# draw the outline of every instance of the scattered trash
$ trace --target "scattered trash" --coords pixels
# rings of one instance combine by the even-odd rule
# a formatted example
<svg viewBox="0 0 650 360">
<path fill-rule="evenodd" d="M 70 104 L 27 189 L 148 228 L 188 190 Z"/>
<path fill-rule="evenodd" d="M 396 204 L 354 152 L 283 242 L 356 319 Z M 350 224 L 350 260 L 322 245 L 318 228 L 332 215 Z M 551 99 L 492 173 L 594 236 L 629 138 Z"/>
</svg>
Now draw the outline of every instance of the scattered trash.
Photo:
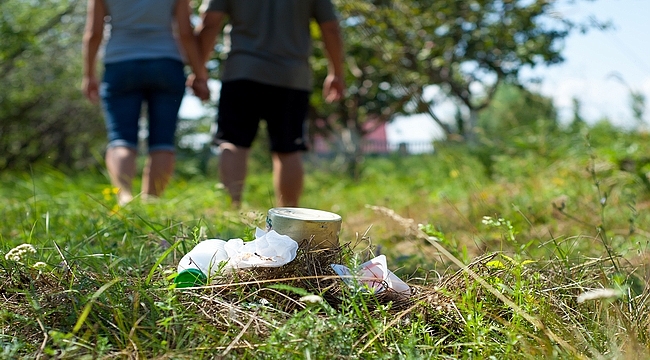
<svg viewBox="0 0 650 360">
<path fill-rule="evenodd" d="M 288 236 L 279 234 L 273 230 L 266 232 L 258 228 L 256 232 L 256 239 L 248 242 L 238 238 L 226 241 L 219 239 L 210 239 L 202 241 L 183 257 L 178 265 L 178 274 L 174 280 L 178 287 L 189 287 L 207 284 L 208 280 L 221 271 L 231 271 L 235 269 L 240 269 L 254 267 L 280 267 L 292 261 L 297 255 L 298 243 Z"/>
<path fill-rule="evenodd" d="M 362 264 L 352 272 L 347 266 L 336 264 L 330 264 L 333 269 L 343 280 L 349 287 L 356 288 L 360 284 L 371 290 L 375 293 L 380 293 L 389 289 L 406 296 L 410 296 L 411 291 L 409 286 L 388 269 L 385 255 L 380 255 Z"/>
</svg>

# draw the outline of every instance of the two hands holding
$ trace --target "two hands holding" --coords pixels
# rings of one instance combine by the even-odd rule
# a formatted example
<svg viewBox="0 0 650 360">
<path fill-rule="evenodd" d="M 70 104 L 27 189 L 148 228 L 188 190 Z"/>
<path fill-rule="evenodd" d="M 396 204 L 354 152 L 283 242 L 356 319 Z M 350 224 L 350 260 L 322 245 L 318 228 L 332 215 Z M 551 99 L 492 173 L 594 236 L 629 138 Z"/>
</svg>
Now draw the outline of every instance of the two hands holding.
<svg viewBox="0 0 650 360">
<path fill-rule="evenodd" d="M 192 89 L 194 95 L 203 101 L 206 101 L 210 99 L 210 91 L 207 83 L 208 79 L 207 77 L 196 77 L 194 73 L 187 77 L 186 86 Z M 95 104 L 99 103 L 100 96 L 99 95 L 99 85 L 100 83 L 96 76 L 92 75 L 87 75 L 83 77 L 82 84 L 82 90 L 86 98 Z"/>
<path fill-rule="evenodd" d="M 187 79 L 186 86 L 192 89 L 194 95 L 198 97 L 201 101 L 206 101 L 210 99 L 210 90 L 207 83 L 208 79 L 207 77 L 198 77 L 194 74 L 190 74 Z"/>
<path fill-rule="evenodd" d="M 194 95 L 203 101 L 206 101 L 210 99 L 210 91 L 207 82 L 208 81 L 207 77 L 203 77 L 199 78 L 194 75 L 196 74 L 191 74 L 186 81 L 186 86 L 192 89 Z M 83 78 L 81 87 L 85 97 L 95 104 L 99 103 L 100 96 L 99 95 L 99 81 L 95 75 L 85 75 Z"/>
</svg>

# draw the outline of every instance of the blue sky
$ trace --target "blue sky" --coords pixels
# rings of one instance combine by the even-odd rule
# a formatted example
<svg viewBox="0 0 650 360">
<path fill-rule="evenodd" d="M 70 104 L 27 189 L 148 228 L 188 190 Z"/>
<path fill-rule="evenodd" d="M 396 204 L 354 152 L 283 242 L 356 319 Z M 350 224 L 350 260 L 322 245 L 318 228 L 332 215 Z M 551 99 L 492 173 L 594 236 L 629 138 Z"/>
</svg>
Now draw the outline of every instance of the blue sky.
<svg viewBox="0 0 650 360">
<path fill-rule="evenodd" d="M 539 68 L 530 74 L 543 77 L 543 81 L 535 90 L 553 99 L 562 119 L 567 119 L 571 116 L 573 97 L 581 101 L 581 115 L 590 123 L 606 117 L 618 126 L 633 126 L 633 122 L 629 101 L 629 89 L 640 91 L 645 95 L 647 103 L 645 122 L 650 124 L 650 0 L 597 0 L 592 2 L 580 0 L 557 9 L 563 14 L 576 19 L 584 19 L 592 16 L 602 21 L 611 21 L 614 27 L 604 32 L 593 30 L 586 34 L 574 33 L 566 40 L 563 54 L 566 62 L 547 68 Z M 423 115 L 398 119 L 388 126 L 388 140 L 394 142 L 411 141 L 429 141 L 441 133 L 432 120 Z M 185 114 L 194 113 L 197 109 L 198 102 L 188 98 L 183 104 L 182 110 Z M 440 118 L 453 117 L 453 111 L 449 107 L 438 110 Z M 616 74 L 625 84 L 611 75 Z"/>
<path fill-rule="evenodd" d="M 572 98 L 575 97 L 582 101 L 582 115 L 589 121 L 599 120 L 605 116 L 617 125 L 626 126 L 633 124 L 632 115 L 630 108 L 628 87 L 635 91 L 643 92 L 650 106 L 650 20 L 650 0 L 598 0 L 594 2 L 582 2 L 562 9 L 573 16 L 583 18 L 591 16 L 601 20 L 611 20 L 614 28 L 604 31 L 592 31 L 587 34 L 574 34 L 566 41 L 564 53 L 566 60 L 563 64 L 538 71 L 545 79 L 539 91 L 544 94 L 553 97 L 556 105 L 564 116 L 571 111 Z M 646 122 L 650 121 L 650 108 L 645 114 Z M 615 78 L 612 74 L 618 74 L 625 84 Z"/>
</svg>

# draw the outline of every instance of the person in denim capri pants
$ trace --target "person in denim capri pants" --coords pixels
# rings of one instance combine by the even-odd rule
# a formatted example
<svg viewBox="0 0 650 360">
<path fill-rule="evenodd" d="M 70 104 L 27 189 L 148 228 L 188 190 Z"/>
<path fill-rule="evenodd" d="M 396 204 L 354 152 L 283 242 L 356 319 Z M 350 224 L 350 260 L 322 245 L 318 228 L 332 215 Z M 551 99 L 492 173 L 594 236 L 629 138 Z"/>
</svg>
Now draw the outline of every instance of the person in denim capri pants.
<svg viewBox="0 0 650 360">
<path fill-rule="evenodd" d="M 171 178 L 175 162 L 175 134 L 180 104 L 185 92 L 184 60 L 188 62 L 193 72 L 191 85 L 195 95 L 204 100 L 210 98 L 207 85 L 208 73 L 199 54 L 190 19 L 189 0 L 88 0 L 87 18 L 83 42 L 84 71 L 82 88 L 86 97 L 94 103 L 102 102 L 108 136 L 108 144 L 105 159 L 111 182 L 118 190 L 118 201 L 122 206 L 133 199 L 132 182 L 136 174 L 139 123 L 142 107 L 145 103 L 148 115 L 148 156 L 142 177 L 142 198 L 160 196 Z M 110 25 L 110 34 L 103 53 L 104 70 L 101 85 L 96 77 L 96 64 L 100 47 L 104 38 L 104 27 Z"/>
</svg>

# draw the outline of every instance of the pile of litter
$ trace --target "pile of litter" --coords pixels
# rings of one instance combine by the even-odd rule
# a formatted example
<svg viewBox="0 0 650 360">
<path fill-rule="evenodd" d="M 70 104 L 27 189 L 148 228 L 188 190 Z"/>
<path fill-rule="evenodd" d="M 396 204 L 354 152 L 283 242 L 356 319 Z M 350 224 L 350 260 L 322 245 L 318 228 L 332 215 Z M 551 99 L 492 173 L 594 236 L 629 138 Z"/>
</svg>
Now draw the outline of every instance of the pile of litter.
<svg viewBox="0 0 650 360">
<path fill-rule="evenodd" d="M 291 319 L 295 312 L 321 301 L 337 311 L 361 299 L 365 308 L 370 311 L 381 308 L 379 313 L 388 314 L 391 322 L 406 324 L 413 319 L 426 323 L 429 335 L 450 341 L 463 336 L 465 322 L 463 314 L 467 310 L 457 308 L 456 303 L 461 304 L 465 295 L 471 293 L 482 306 L 481 311 L 501 321 L 509 321 L 513 315 L 513 310 L 505 306 L 467 276 L 464 270 L 443 274 L 434 280 L 412 279 L 400 279 L 384 266 L 384 259 L 374 257 L 358 268 L 352 269 L 342 266 L 355 255 L 349 243 L 335 248 L 315 249 L 309 241 L 302 239 L 295 250 L 295 258 L 282 266 L 233 268 L 227 271 L 217 271 L 206 285 L 178 289 L 178 305 L 196 316 L 191 319 L 228 332 L 234 323 L 260 336 L 268 335 L 276 329 L 278 324 Z M 9 336 L 20 336 L 31 344 L 39 345 L 42 340 L 42 327 L 69 331 L 70 310 L 102 289 L 111 296 L 97 299 L 97 309 L 108 309 L 114 304 L 103 302 L 108 298 L 114 299 L 129 298 L 138 286 L 135 280 L 127 278 L 121 286 L 106 287 L 106 274 L 92 272 L 74 263 L 65 262 L 61 266 L 45 272 L 22 266 L 0 267 L 0 297 L 4 302 L 4 310 L 15 315 L 15 319 L 39 319 L 38 311 L 49 314 L 41 323 L 33 321 L 10 321 L 1 329 Z M 574 309 L 584 289 L 598 289 L 604 269 L 609 273 L 614 271 L 606 258 L 569 269 L 562 263 L 548 263 L 541 267 L 532 264 L 522 272 L 513 272 L 508 263 L 497 261 L 498 254 L 489 254 L 476 259 L 466 267 L 480 276 L 506 288 L 515 286 L 518 277 L 537 275 L 540 289 L 553 289 L 537 293 L 540 302 L 546 301 L 559 318 L 574 316 Z M 167 301 L 168 291 L 151 291 L 151 301 Z M 35 300 L 39 305 L 38 310 L 28 304 Z M 597 305 L 581 304 L 597 310 Z M 371 276 L 358 276 L 368 271 Z M 579 284 L 572 280 L 577 277 L 581 279 Z M 265 249 L 262 245 L 252 253 Z M 157 280 L 165 283 L 164 277 Z M 72 286 L 76 291 L 67 291 Z M 101 315 L 96 321 L 106 318 Z"/>
<path fill-rule="evenodd" d="M 261 306 L 289 316 L 295 311 L 303 309 L 312 301 L 325 301 L 333 308 L 337 309 L 355 293 L 363 293 L 366 306 L 371 309 L 380 306 L 399 317 L 422 316 L 429 322 L 440 325 L 435 327 L 448 331 L 457 327 L 460 322 L 459 313 L 451 297 L 436 285 L 409 284 L 395 275 L 387 266 L 385 255 L 376 256 L 352 270 L 343 264 L 354 254 L 349 243 L 336 248 L 314 249 L 307 239 L 292 243 L 273 231 L 266 233 L 258 229 L 256 239 L 248 243 L 248 251 L 244 251 L 239 239 L 219 240 L 219 245 L 223 247 L 223 257 L 213 257 L 222 265 L 213 267 L 218 271 L 206 270 L 207 279 L 196 277 L 184 278 L 175 282 L 187 287 L 180 292 L 188 301 L 188 306 L 194 306 L 216 323 L 223 324 L 232 320 L 223 315 L 241 312 L 244 317 L 247 308 Z M 186 256 L 179 264 L 180 273 L 200 267 Z M 276 245 L 274 254 L 264 251 L 268 242 Z M 228 258 L 227 254 L 237 254 L 235 258 Z M 258 329 L 264 328 L 264 324 L 258 324 Z M 309 298 L 305 294 L 316 295 Z M 285 261 L 292 255 L 290 261 Z"/>
</svg>

